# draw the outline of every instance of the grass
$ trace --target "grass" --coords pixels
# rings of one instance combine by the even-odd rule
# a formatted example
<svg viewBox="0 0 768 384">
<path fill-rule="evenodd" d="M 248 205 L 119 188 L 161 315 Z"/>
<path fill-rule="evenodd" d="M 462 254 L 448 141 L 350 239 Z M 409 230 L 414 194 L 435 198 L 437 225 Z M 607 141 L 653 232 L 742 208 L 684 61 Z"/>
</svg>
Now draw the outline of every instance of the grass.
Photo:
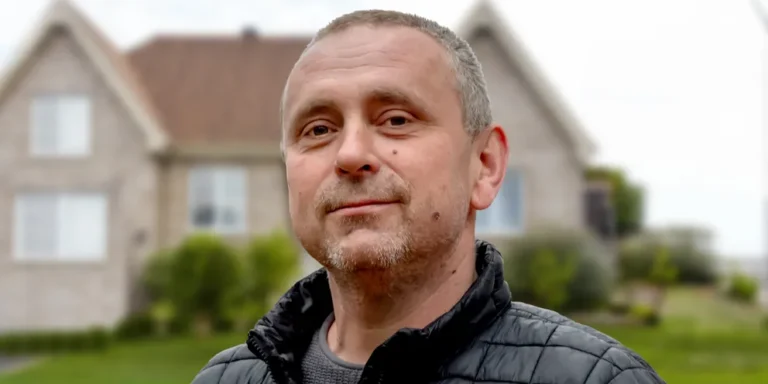
<svg viewBox="0 0 768 384">
<path fill-rule="evenodd" d="M 75 354 L 50 357 L 40 364 L 25 370 L 7 375 L 0 375 L 0 384 L 47 384 L 76 382 L 82 384 L 108 383 L 113 384 L 189 384 L 195 375 L 214 354 L 226 348 L 242 343 L 247 335 L 243 333 L 213 337 L 203 340 L 188 338 L 172 340 L 147 341 L 121 344 L 112 348 L 106 352 Z"/>
<path fill-rule="evenodd" d="M 649 362 L 669 384 L 715 384 L 728 383 L 749 384 L 768 383 L 768 332 L 759 333 L 755 331 L 708 332 L 679 332 L 663 328 L 659 329 L 632 329 L 615 327 L 601 329 L 634 350 Z"/>
<path fill-rule="evenodd" d="M 760 328 L 761 313 L 754 308 L 733 303 L 722 299 L 709 290 L 681 289 L 669 293 L 665 310 L 665 322 L 661 327 L 644 329 L 621 327 L 597 327 L 632 348 L 652 364 L 669 384 L 713 384 L 717 383 L 762 384 L 768 383 L 768 331 Z M 244 341 L 246 335 L 242 334 L 225 335 L 203 340 L 187 339 L 129 343 L 116 346 L 105 353 L 70 355 L 53 357 L 29 369 L 0 377 L 0 384 L 57 384 L 61 382 L 127 384 L 188 384 L 196 373 L 216 352 Z"/>
<path fill-rule="evenodd" d="M 681 384 L 693 383 L 700 384 L 730 383 L 747 384 L 768 383 L 768 331 L 760 326 L 766 314 L 758 308 L 723 299 L 715 290 L 709 289 L 682 288 L 669 291 L 664 308 L 664 322 L 660 327 L 644 329 L 615 327 L 595 327 L 617 339 L 645 358 L 668 383 Z"/>
</svg>

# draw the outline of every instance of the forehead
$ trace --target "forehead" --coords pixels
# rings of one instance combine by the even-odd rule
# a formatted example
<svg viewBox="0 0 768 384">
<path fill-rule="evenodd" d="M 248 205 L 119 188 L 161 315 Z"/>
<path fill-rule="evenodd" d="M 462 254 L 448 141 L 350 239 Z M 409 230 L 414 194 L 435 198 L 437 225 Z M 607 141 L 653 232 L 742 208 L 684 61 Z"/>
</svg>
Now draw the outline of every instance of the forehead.
<svg viewBox="0 0 768 384">
<path fill-rule="evenodd" d="M 328 99 L 332 98 L 356 96 L 362 97 L 371 92 L 387 89 L 429 100 L 455 89 L 453 71 L 444 48 L 433 38 L 418 30 L 405 27 L 382 27 L 356 26 L 325 37 L 309 48 L 297 63 L 288 80 L 285 103 L 285 112 L 289 115 L 296 106 L 318 98 Z"/>
</svg>

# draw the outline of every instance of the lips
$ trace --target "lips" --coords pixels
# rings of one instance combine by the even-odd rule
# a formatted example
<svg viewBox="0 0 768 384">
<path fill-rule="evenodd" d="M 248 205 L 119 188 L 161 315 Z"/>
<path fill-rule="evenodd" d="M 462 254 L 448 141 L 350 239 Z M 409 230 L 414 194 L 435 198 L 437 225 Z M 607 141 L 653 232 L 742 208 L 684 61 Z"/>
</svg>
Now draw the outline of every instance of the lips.
<svg viewBox="0 0 768 384">
<path fill-rule="evenodd" d="M 336 207 L 330 210 L 329 213 L 335 212 L 340 210 L 358 208 L 371 207 L 382 206 L 390 204 L 396 203 L 396 201 L 374 200 L 361 200 L 359 201 L 349 202 L 343 203 Z"/>
</svg>

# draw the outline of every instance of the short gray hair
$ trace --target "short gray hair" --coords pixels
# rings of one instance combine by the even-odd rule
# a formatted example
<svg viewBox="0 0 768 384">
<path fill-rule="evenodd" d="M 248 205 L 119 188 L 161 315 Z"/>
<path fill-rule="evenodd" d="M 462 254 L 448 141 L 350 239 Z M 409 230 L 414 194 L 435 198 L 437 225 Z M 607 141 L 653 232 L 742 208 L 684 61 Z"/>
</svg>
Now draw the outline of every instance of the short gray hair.
<svg viewBox="0 0 768 384">
<path fill-rule="evenodd" d="M 415 29 L 432 37 L 444 48 L 456 77 L 456 85 L 462 109 L 463 124 L 467 132 L 473 137 L 492 123 L 492 115 L 490 101 L 481 65 L 474 52 L 468 43 L 451 30 L 434 21 L 417 15 L 387 10 L 361 10 L 343 15 L 333 20 L 316 34 L 304 51 L 305 52 L 316 43 L 322 39 L 332 34 L 344 31 L 354 26 L 391 27 L 403 27 Z M 287 88 L 286 84 L 281 104 L 281 122 Z"/>
</svg>

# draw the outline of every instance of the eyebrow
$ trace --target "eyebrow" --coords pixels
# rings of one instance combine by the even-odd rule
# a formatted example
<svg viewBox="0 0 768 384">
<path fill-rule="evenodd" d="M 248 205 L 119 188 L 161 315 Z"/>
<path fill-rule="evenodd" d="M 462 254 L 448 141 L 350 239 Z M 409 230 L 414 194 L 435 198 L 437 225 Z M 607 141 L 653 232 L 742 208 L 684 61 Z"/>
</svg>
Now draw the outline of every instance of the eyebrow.
<svg viewBox="0 0 768 384">
<path fill-rule="evenodd" d="M 425 106 L 426 103 L 415 95 L 407 94 L 399 90 L 390 88 L 377 88 L 368 93 L 366 99 L 368 103 L 385 104 L 393 104 L 402 105 L 414 109 L 421 115 L 428 115 Z"/>
<path fill-rule="evenodd" d="M 416 110 L 417 114 L 427 118 L 431 118 L 424 106 L 425 102 L 416 96 L 407 94 L 399 90 L 391 88 L 376 88 L 366 93 L 365 100 L 366 104 L 393 104 L 405 106 Z M 332 113 L 340 110 L 338 103 L 331 99 L 325 98 L 319 98 L 311 101 L 300 107 L 293 115 L 290 119 L 291 125 L 295 122 L 303 121 L 314 115 Z M 291 131 L 296 129 L 292 126 Z"/>
<path fill-rule="evenodd" d="M 293 116 L 290 120 L 292 122 L 304 120 L 311 116 L 319 114 L 326 113 L 331 110 L 337 110 L 339 106 L 335 102 L 329 99 L 322 98 L 320 99 L 315 99 L 303 106 L 295 112 Z"/>
</svg>

